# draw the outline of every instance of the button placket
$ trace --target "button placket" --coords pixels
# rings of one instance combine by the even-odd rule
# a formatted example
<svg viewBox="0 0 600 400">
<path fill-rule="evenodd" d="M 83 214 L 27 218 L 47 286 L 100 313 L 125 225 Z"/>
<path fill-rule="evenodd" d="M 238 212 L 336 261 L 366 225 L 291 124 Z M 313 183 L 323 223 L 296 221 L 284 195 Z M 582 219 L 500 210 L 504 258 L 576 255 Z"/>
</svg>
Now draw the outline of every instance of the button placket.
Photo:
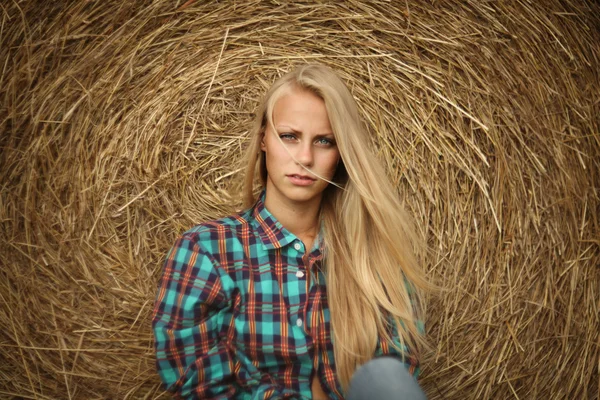
<svg viewBox="0 0 600 400">
<path fill-rule="evenodd" d="M 290 321 L 295 327 L 304 331 L 306 328 L 306 313 L 309 302 L 310 293 L 307 287 L 306 288 L 307 282 L 306 268 L 309 262 L 309 256 L 306 252 L 305 254 L 299 254 L 297 260 L 296 270 L 294 273 L 300 291 L 305 292 L 304 301 L 297 313 L 295 315 L 291 315 L 291 319 Z M 302 243 L 296 242 L 293 247 L 300 252 L 302 249 Z"/>
</svg>

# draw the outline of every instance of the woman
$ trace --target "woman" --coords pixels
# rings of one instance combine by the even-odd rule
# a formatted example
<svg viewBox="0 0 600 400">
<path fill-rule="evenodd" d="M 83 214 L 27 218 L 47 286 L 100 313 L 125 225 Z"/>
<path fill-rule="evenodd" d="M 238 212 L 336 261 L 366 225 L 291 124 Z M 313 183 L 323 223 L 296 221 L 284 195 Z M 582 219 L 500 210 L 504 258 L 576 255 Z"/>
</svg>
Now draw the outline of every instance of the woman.
<svg viewBox="0 0 600 400">
<path fill-rule="evenodd" d="M 362 125 L 354 98 L 338 76 L 326 66 L 305 64 L 274 82 L 259 108 L 251 138 L 244 190 L 246 212 L 198 225 L 185 233 L 174 244 L 166 260 L 154 312 L 153 324 L 159 373 L 169 391 L 186 398 L 342 398 L 356 369 L 375 356 L 390 355 L 401 358 L 414 376 L 418 374 L 418 352 L 422 345 L 422 317 L 417 294 L 429 286 L 413 255 L 414 233 L 402 212 L 400 202 L 380 163 L 368 150 L 367 132 Z M 257 174 L 263 191 L 256 198 L 253 191 Z"/>
</svg>

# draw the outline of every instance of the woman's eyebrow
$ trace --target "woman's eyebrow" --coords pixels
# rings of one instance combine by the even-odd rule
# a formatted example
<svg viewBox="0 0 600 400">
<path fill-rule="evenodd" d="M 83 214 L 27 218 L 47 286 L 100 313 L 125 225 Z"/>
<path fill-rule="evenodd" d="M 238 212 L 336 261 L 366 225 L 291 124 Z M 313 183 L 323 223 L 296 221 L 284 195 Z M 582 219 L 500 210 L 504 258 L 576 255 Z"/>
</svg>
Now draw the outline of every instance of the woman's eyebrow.
<svg viewBox="0 0 600 400">
<path fill-rule="evenodd" d="M 290 131 L 297 134 L 302 134 L 302 131 L 299 130 L 294 128 L 287 125 L 279 125 L 275 127 L 279 132 L 279 130 L 283 130 Z M 325 132 L 314 136 L 318 138 L 330 136 L 334 136 L 333 132 Z"/>
<path fill-rule="evenodd" d="M 276 128 L 278 130 L 287 130 L 291 131 L 295 133 L 301 133 L 300 131 L 292 127 L 285 125 L 277 125 Z"/>
</svg>

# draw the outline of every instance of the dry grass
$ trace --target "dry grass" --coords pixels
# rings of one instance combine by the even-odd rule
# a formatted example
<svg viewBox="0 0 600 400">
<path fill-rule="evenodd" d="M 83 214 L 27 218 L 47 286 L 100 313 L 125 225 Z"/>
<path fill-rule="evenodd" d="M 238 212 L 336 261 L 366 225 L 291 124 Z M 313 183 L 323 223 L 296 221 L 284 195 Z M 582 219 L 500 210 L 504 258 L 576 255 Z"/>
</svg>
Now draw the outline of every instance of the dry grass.
<svg viewBox="0 0 600 400">
<path fill-rule="evenodd" d="M 5 2 L 0 7 L 0 319 L 0 397 L 81 399 L 104 398 L 156 398 L 162 393 L 154 367 L 150 314 L 163 257 L 178 234 L 196 223 L 232 211 L 228 186 L 239 177 L 239 161 L 258 99 L 272 80 L 300 61 L 318 61 L 336 68 L 350 85 L 369 123 L 380 156 L 385 159 L 401 192 L 435 254 L 425 267 L 449 286 L 447 294 L 431 301 L 428 331 L 436 350 L 423 361 L 423 384 L 431 399 L 493 398 L 598 399 L 600 346 L 600 176 L 600 6 L 592 0 L 396 2 L 182 2 L 156 1 L 149 3 L 108 0 L 100 2 Z"/>
</svg>

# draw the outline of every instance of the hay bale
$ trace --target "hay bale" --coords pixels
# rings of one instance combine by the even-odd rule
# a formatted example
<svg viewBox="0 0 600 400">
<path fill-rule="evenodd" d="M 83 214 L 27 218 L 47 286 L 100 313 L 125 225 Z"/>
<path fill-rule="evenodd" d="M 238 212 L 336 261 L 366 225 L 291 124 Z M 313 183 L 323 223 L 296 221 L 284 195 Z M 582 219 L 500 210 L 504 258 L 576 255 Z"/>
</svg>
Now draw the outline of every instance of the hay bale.
<svg viewBox="0 0 600 400">
<path fill-rule="evenodd" d="M 423 362 L 423 384 L 431 399 L 486 398 L 599 398 L 599 349 L 600 231 L 599 224 L 600 6 L 589 0 L 530 2 L 298 2 L 154 2 L 146 4 L 109 0 L 101 2 L 13 2 L 2 6 L 0 98 L 0 221 L 0 322 L 1 396 L 27 398 L 152 398 L 164 396 L 154 366 L 150 316 L 163 258 L 177 235 L 195 223 L 233 211 L 229 188 L 240 176 L 239 160 L 258 99 L 270 82 L 299 61 L 319 61 L 337 69 L 349 83 L 371 129 L 380 156 L 390 165 L 393 178 L 433 251 L 425 267 L 449 288 L 443 296 L 431 299 L 428 330 L 435 349 Z"/>
</svg>

